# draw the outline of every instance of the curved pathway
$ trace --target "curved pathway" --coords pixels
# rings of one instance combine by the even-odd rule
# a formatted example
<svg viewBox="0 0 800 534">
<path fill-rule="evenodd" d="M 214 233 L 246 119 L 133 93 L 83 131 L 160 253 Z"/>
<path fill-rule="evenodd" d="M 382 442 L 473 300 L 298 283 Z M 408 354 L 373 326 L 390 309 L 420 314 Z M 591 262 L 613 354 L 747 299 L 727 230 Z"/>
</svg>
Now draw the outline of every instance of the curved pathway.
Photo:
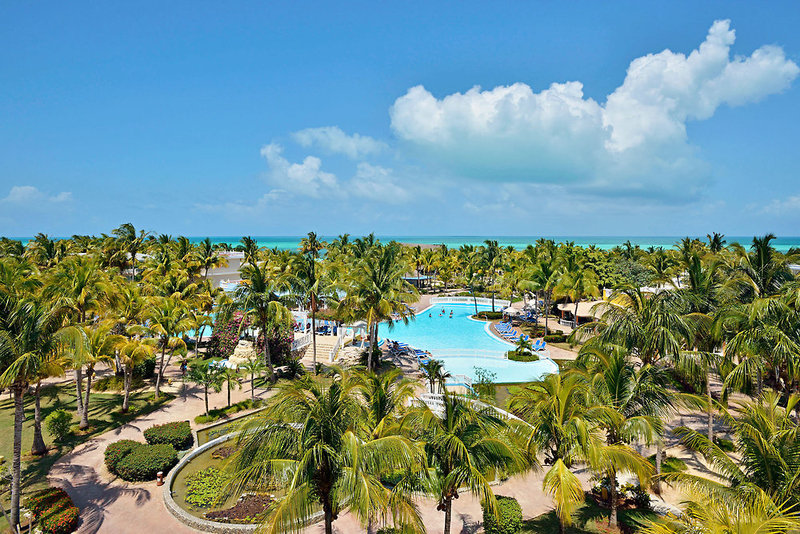
<svg viewBox="0 0 800 534">
<path fill-rule="evenodd" d="M 178 385 L 170 391 L 178 396 L 174 400 L 158 410 L 138 418 L 123 426 L 105 433 L 81 445 L 58 460 L 50 470 L 48 477 L 51 484 L 64 488 L 81 511 L 81 523 L 77 534 L 112 533 L 148 533 L 193 534 L 198 532 L 181 524 L 164 507 L 161 492 L 165 486 L 157 487 L 155 482 L 139 483 L 128 483 L 111 475 L 104 466 L 104 450 L 109 443 L 122 439 L 144 440 L 142 432 L 153 425 L 174 421 L 189 420 L 195 429 L 193 418 L 204 411 L 204 402 L 202 390 L 187 383 L 184 391 L 176 368 L 172 367 L 165 374 Z M 227 394 L 224 389 L 222 393 L 209 393 L 209 405 L 211 409 L 227 405 Z M 249 382 L 239 390 L 232 391 L 232 403 L 250 398 Z M 257 395 L 263 396 L 265 392 L 257 390 Z"/>
</svg>

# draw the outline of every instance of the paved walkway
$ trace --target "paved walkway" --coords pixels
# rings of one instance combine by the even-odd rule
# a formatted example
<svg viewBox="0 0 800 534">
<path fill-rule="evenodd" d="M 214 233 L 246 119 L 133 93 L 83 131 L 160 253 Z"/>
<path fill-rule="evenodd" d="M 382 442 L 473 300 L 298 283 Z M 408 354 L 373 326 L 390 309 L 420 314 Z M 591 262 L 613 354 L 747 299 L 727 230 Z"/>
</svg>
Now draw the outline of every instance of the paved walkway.
<svg viewBox="0 0 800 534">
<path fill-rule="evenodd" d="M 182 389 L 176 367 L 171 367 L 165 376 L 173 377 L 178 397 L 159 410 L 138 418 L 123 426 L 101 435 L 81 445 L 55 462 L 48 476 L 51 483 L 65 489 L 81 511 L 81 523 L 77 534 L 112 533 L 148 533 L 193 534 L 198 531 L 185 526 L 172 516 L 164 507 L 161 491 L 166 486 L 158 487 L 155 482 L 139 483 L 128 483 L 109 474 L 104 464 L 104 450 L 109 443 L 122 439 L 144 440 L 142 432 L 153 425 L 174 421 L 189 420 L 195 429 L 193 418 L 204 412 L 204 402 L 202 390 L 187 383 L 185 393 Z M 209 408 L 218 408 L 227 405 L 227 394 L 225 389 L 219 393 L 209 393 Z M 232 402 L 237 402 L 250 397 L 249 382 L 242 389 L 232 391 Z M 264 392 L 256 390 L 257 395 Z"/>
</svg>

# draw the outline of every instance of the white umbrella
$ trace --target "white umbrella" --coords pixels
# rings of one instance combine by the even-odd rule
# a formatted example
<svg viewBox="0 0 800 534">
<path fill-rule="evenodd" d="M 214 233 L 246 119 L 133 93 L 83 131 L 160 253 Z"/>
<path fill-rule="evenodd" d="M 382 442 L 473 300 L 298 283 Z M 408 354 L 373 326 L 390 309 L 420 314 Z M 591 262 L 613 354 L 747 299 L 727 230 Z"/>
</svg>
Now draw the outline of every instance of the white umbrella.
<svg viewBox="0 0 800 534">
<path fill-rule="evenodd" d="M 514 316 L 519 314 L 520 312 L 521 311 L 515 308 L 509 307 L 505 309 L 504 308 L 503 313 L 510 316 Z"/>
</svg>

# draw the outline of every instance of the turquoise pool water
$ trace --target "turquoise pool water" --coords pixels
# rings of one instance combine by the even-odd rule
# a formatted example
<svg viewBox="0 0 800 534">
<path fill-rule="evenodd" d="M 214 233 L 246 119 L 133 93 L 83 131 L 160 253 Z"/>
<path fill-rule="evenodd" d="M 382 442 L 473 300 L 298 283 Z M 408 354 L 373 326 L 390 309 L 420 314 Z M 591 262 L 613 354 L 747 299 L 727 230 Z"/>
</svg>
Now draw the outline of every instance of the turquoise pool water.
<svg viewBox="0 0 800 534">
<path fill-rule="evenodd" d="M 513 344 L 503 341 L 486 331 L 486 322 L 475 321 L 470 318 L 476 308 L 471 304 L 438 304 L 417 314 L 416 319 L 405 325 L 401 322 L 391 327 L 382 324 L 381 337 L 406 343 L 414 347 L 428 351 L 437 359 L 443 361 L 446 369 L 452 374 L 460 374 L 468 376 L 474 380 L 476 367 L 486 369 L 496 375 L 495 381 L 499 383 L 520 382 L 538 380 L 544 376 L 558 371 L 557 365 L 548 359 L 535 362 L 517 362 L 503 359 L 504 352 L 514 348 Z M 478 310 L 490 310 L 491 306 L 479 306 Z"/>
</svg>

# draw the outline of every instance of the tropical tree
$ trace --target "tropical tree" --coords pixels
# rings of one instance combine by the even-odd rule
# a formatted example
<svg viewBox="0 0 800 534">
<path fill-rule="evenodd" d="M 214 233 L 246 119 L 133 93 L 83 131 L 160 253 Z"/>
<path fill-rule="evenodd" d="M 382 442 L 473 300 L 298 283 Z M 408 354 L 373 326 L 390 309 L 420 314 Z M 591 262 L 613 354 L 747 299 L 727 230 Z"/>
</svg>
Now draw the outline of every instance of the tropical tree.
<svg viewBox="0 0 800 534">
<path fill-rule="evenodd" d="M 111 232 L 116 238 L 122 250 L 126 252 L 130 259 L 132 270 L 131 280 L 135 280 L 137 272 L 137 257 L 150 233 L 143 230 L 137 232 L 133 224 L 129 223 L 125 223 Z"/>
<path fill-rule="evenodd" d="M 203 269 L 203 277 L 207 279 L 209 270 L 227 265 L 227 259 L 219 254 L 218 253 L 216 248 L 211 242 L 210 238 L 207 237 L 200 243 L 196 258 L 200 268 Z"/>
<path fill-rule="evenodd" d="M 316 235 L 306 246 L 309 251 L 293 256 L 290 262 L 290 275 L 287 280 L 292 297 L 307 307 L 311 313 L 312 349 L 313 367 L 317 373 L 316 324 L 316 313 L 323 299 L 332 297 L 333 284 L 329 277 L 320 264 L 317 257 L 320 245 L 316 240 Z M 309 241 L 313 234 L 309 233 Z"/>
<path fill-rule="evenodd" d="M 339 374 L 328 387 L 307 377 L 280 386 L 277 396 L 270 399 L 270 407 L 244 423 L 236 441 L 236 450 L 228 465 L 232 473 L 231 492 L 239 495 L 244 488 L 268 487 L 277 481 L 285 482 L 285 497 L 270 506 L 262 529 L 269 533 L 299 532 L 315 512 L 314 505 L 322 507 L 325 534 L 332 534 L 334 521 L 344 510 L 349 510 L 364 523 L 377 519 L 385 519 L 390 512 L 395 524 L 420 531 L 424 529 L 413 505 L 399 493 L 402 488 L 388 489 L 380 482 L 381 475 L 391 472 L 413 470 L 424 464 L 419 449 L 407 438 L 397 435 L 374 438 L 363 430 L 361 423 L 364 419 L 362 407 L 351 393 L 354 385 Z"/>
<path fill-rule="evenodd" d="M 205 411 L 208 416 L 209 411 L 208 394 L 209 388 L 217 392 L 221 391 L 222 385 L 226 379 L 222 369 L 212 362 L 199 360 L 191 361 L 188 375 L 188 379 L 192 382 L 203 388 L 204 396 Z"/>
<path fill-rule="evenodd" d="M 444 513 L 444 534 L 450 534 L 452 517 L 452 501 L 458 497 L 459 491 L 467 491 L 479 498 L 489 510 L 496 514 L 496 501 L 488 476 L 490 472 L 501 472 L 514 473 L 527 467 L 529 458 L 520 455 L 512 438 L 513 434 L 508 423 L 499 417 L 492 407 L 480 407 L 461 397 L 444 392 L 442 410 L 434 412 L 426 403 L 418 406 L 405 416 L 401 426 L 423 444 L 429 467 L 429 491 L 438 501 L 437 509 Z"/>
<path fill-rule="evenodd" d="M 254 385 L 255 377 L 260 376 L 266 365 L 257 356 L 247 360 L 239 366 L 241 370 L 250 376 L 251 401 L 255 401 Z"/>
<path fill-rule="evenodd" d="M 242 268 L 241 273 L 244 283 L 237 288 L 236 295 L 237 304 L 250 320 L 252 325 L 259 329 L 260 335 L 264 342 L 264 360 L 270 376 L 270 381 L 274 383 L 275 377 L 270 350 L 270 333 L 273 327 L 291 325 L 292 315 L 288 308 L 282 303 L 277 293 L 278 287 L 275 280 L 271 278 L 267 265 L 261 266 L 248 264 Z"/>
<path fill-rule="evenodd" d="M 136 330 L 135 326 L 129 329 L 129 335 L 122 340 L 117 347 L 117 356 L 115 360 L 115 366 L 118 372 L 121 370 L 123 374 L 123 394 L 122 413 L 127 413 L 129 406 L 130 391 L 132 386 L 133 371 L 136 366 L 154 354 L 154 347 L 156 340 L 148 338 L 144 338 L 134 335 L 130 335 L 130 330 Z"/>
<path fill-rule="evenodd" d="M 160 355 L 157 367 L 155 390 L 155 400 L 159 399 L 161 385 L 165 368 L 175 353 L 186 354 L 186 344 L 181 336 L 194 326 L 189 311 L 184 302 L 168 297 L 153 297 L 149 306 L 144 314 L 147 321 L 149 330 L 159 338 Z"/>
<path fill-rule="evenodd" d="M 395 368 L 379 375 L 371 371 L 355 373 L 352 378 L 356 388 L 363 398 L 366 419 L 365 423 L 372 436 L 376 438 L 396 433 L 399 427 L 400 417 L 405 408 L 415 396 L 414 382 L 403 377 L 403 370 Z"/>
<path fill-rule="evenodd" d="M 227 396 L 227 406 L 231 407 L 231 392 L 232 388 L 241 388 L 241 375 L 238 369 L 225 366 L 220 371 L 222 379 L 226 384 Z M 251 391 L 252 389 L 252 383 L 251 385 Z"/>
<path fill-rule="evenodd" d="M 94 326 L 86 326 L 82 327 L 86 341 L 85 349 L 77 359 L 73 359 L 73 366 L 77 365 L 86 366 L 86 388 L 79 428 L 84 429 L 89 426 L 88 417 L 92 382 L 95 372 L 95 367 L 101 363 L 112 367 L 118 346 L 125 340 L 122 336 L 111 333 L 111 326 L 102 324 Z"/>
</svg>

